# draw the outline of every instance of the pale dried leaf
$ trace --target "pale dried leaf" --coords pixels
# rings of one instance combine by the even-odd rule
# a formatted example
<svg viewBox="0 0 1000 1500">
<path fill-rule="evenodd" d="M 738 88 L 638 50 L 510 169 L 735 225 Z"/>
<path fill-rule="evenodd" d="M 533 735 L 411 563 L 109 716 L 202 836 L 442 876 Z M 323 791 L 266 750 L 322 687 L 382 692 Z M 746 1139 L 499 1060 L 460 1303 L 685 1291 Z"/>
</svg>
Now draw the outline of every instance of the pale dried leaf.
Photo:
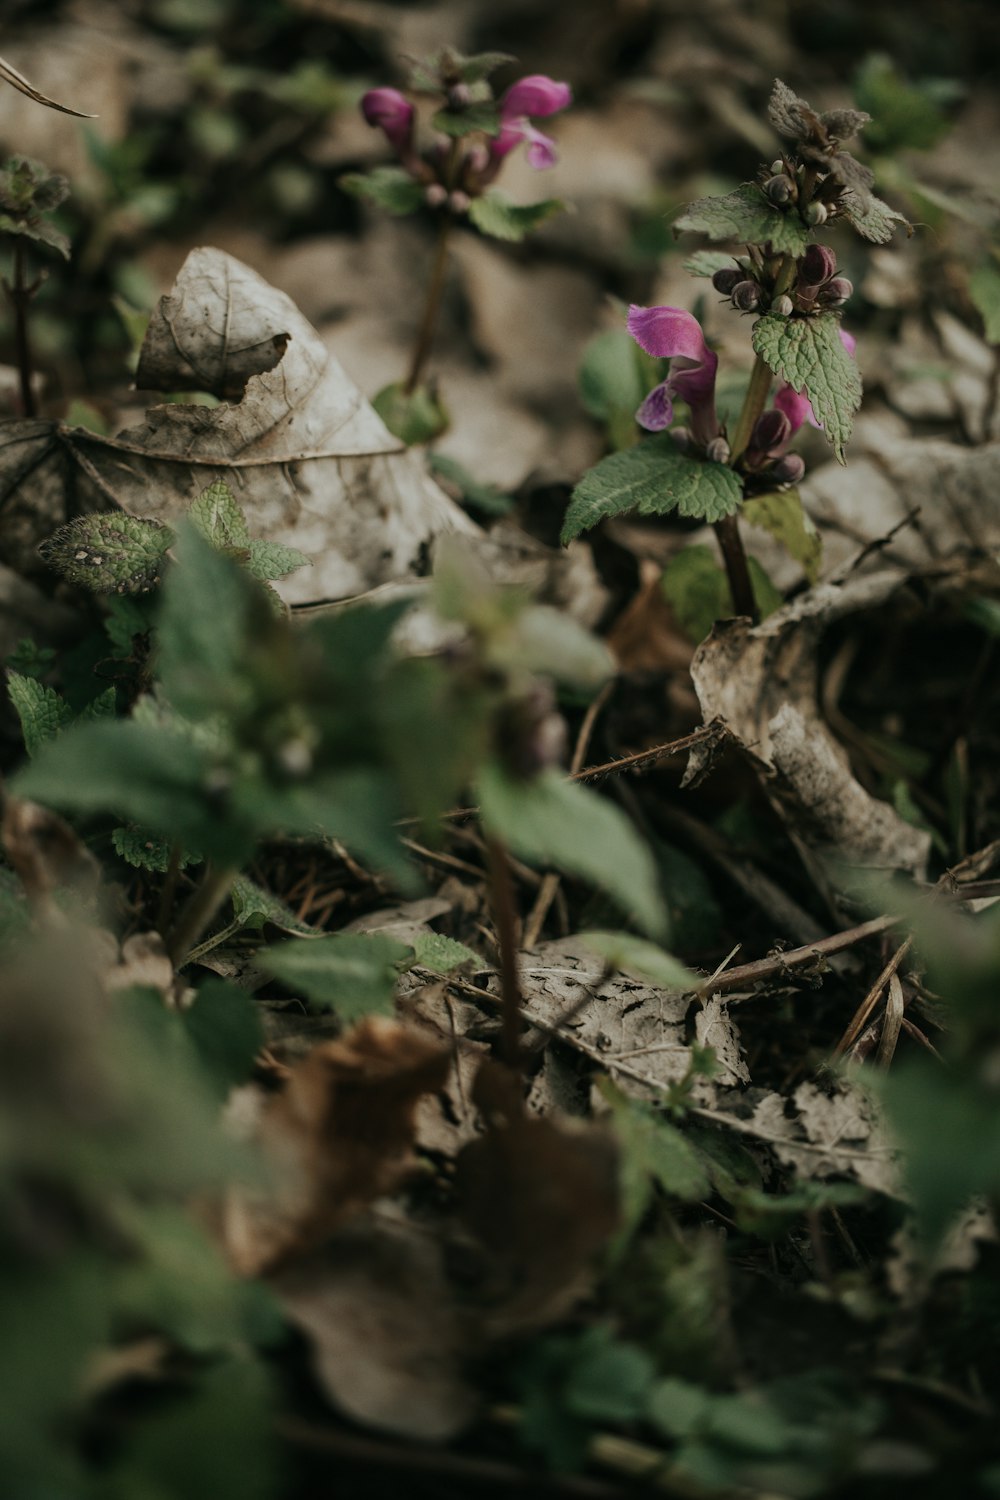
<svg viewBox="0 0 1000 1500">
<path fill-rule="evenodd" d="M 775 1151 L 778 1158 L 804 1178 L 851 1177 L 863 1186 L 898 1198 L 901 1194 L 894 1150 L 886 1133 L 877 1108 L 870 1096 L 843 1078 L 825 1092 L 809 1081 L 801 1084 L 792 1097 L 791 1105 L 778 1094 L 771 1094 L 757 1104 L 751 1123 Z"/>
</svg>

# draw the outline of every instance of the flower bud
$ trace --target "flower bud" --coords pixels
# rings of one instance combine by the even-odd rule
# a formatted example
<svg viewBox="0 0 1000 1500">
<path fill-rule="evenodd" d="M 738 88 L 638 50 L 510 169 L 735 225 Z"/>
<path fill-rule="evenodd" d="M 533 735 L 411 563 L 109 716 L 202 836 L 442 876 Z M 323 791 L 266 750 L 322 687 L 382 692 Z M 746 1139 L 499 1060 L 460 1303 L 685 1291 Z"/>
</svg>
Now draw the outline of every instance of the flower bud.
<svg viewBox="0 0 1000 1500">
<path fill-rule="evenodd" d="M 837 262 L 835 252 L 827 246 L 818 244 L 810 244 L 799 261 L 798 272 L 799 285 L 815 287 L 827 282 L 836 272 Z"/>
<path fill-rule="evenodd" d="M 826 222 L 828 215 L 827 207 L 821 202 L 813 201 L 806 208 L 804 214 L 805 222 L 812 227 L 821 225 Z"/>
<path fill-rule="evenodd" d="M 740 269 L 735 268 L 723 268 L 715 272 L 711 278 L 713 287 L 719 292 L 726 296 L 730 295 L 735 287 L 740 281 L 745 279 L 744 273 Z"/>
<path fill-rule="evenodd" d="M 824 305 L 830 307 L 839 307 L 853 294 L 853 284 L 847 277 L 833 277 L 820 291 L 819 298 Z"/>
<path fill-rule="evenodd" d="M 713 439 L 706 447 L 706 456 L 710 461 L 722 464 L 727 464 L 731 456 L 731 450 L 729 442 L 723 437 L 719 436 Z"/>
<path fill-rule="evenodd" d="M 469 195 L 463 191 L 459 190 L 455 190 L 448 197 L 448 205 L 452 213 L 456 215 L 461 215 L 467 213 L 471 201 Z"/>
<path fill-rule="evenodd" d="M 758 308 L 760 300 L 760 293 L 759 288 L 755 282 L 750 280 L 741 280 L 732 288 L 731 299 L 734 307 L 743 312 L 753 312 Z"/>
<path fill-rule="evenodd" d="M 450 86 L 447 91 L 447 102 L 450 109 L 459 110 L 466 108 L 472 101 L 472 92 L 468 83 L 459 82 Z"/>
<path fill-rule="evenodd" d="M 784 456 L 777 461 L 769 471 L 769 477 L 775 484 L 795 484 L 801 480 L 805 471 L 805 463 L 801 456 L 795 452 Z"/>
<path fill-rule="evenodd" d="M 784 172 L 785 168 L 785 164 L 783 158 L 776 158 L 770 165 L 770 172 L 773 176 Z"/>
<path fill-rule="evenodd" d="M 780 207 L 790 203 L 797 195 L 796 186 L 793 180 L 784 173 L 778 173 L 770 178 L 764 185 L 764 193 L 771 203 Z"/>
<path fill-rule="evenodd" d="M 754 450 L 767 453 L 788 442 L 792 435 L 792 428 L 788 417 L 780 410 L 774 408 L 764 413 L 755 423 L 748 447 Z"/>
<path fill-rule="evenodd" d="M 361 100 L 361 110 L 366 121 L 371 126 L 381 128 L 392 146 L 399 152 L 405 152 L 411 144 L 415 111 L 413 105 L 397 90 L 390 88 L 376 88 L 365 93 Z"/>
<path fill-rule="evenodd" d="M 772 301 L 770 311 L 781 316 L 786 317 L 791 315 L 794 309 L 794 305 L 791 298 L 787 294 L 783 294 Z"/>
<path fill-rule="evenodd" d="M 442 184 L 438 183 L 432 183 L 425 190 L 424 198 L 429 207 L 440 207 L 448 200 L 448 192 Z"/>
</svg>

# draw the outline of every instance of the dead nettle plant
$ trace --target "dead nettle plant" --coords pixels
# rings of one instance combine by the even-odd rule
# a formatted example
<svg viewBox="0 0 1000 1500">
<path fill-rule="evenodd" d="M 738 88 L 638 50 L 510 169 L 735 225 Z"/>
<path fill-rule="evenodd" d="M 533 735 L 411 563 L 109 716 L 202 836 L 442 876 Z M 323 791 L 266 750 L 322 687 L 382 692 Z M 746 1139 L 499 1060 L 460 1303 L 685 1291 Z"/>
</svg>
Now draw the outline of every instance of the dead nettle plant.
<svg viewBox="0 0 1000 1500">
<path fill-rule="evenodd" d="M 803 422 L 823 430 L 841 464 L 862 393 L 853 337 L 841 324 L 841 311 L 854 291 L 850 281 L 838 273 L 836 252 L 816 236 L 844 222 L 871 243 L 886 244 L 903 217 L 873 194 L 873 174 L 842 145 L 869 123 L 870 115 L 852 107 L 819 114 L 777 79 L 767 108 L 770 123 L 787 144 L 779 156 L 731 194 L 693 201 L 675 221 L 675 231 L 697 231 L 713 241 L 742 241 L 740 252 L 698 251 L 684 263 L 693 276 L 707 277 L 737 315 L 754 319 L 749 333 L 755 360 L 740 412 L 731 430 L 720 418 L 716 404 L 717 357 L 693 313 L 673 306 L 630 307 L 627 330 L 645 353 L 668 363 L 665 377 L 647 393 L 635 417 L 652 437 L 603 459 L 575 488 L 562 530 L 565 544 L 608 517 L 635 510 L 644 515 L 677 514 L 714 524 L 736 614 L 757 618 L 757 600 L 737 521 L 742 508 L 753 506 L 753 519 L 782 539 L 806 527 L 796 486 L 805 472 L 804 459 L 789 448 Z M 677 402 L 687 405 L 687 421 L 674 424 Z"/>
<path fill-rule="evenodd" d="M 572 98 L 569 85 L 541 75 L 525 76 L 496 98 L 489 75 L 514 59 L 503 53 L 491 52 L 467 57 L 446 46 L 433 57 L 413 68 L 407 85 L 411 94 L 433 101 L 432 140 L 422 149 L 418 141 L 418 109 L 405 94 L 390 86 L 369 90 L 360 102 L 367 123 L 382 130 L 399 163 L 341 178 L 344 188 L 399 216 L 429 211 L 438 220 L 437 244 L 430 272 L 426 297 L 406 378 L 381 390 L 372 403 L 391 431 L 406 443 L 427 442 L 444 430 L 449 420 L 432 384 L 425 380 L 447 273 L 449 243 L 456 225 L 467 220 L 486 236 L 517 243 L 564 205 L 556 198 L 518 206 L 494 186 L 512 152 L 524 143 L 530 167 L 541 171 L 556 164 L 555 144 L 531 122 L 565 110 Z"/>
</svg>

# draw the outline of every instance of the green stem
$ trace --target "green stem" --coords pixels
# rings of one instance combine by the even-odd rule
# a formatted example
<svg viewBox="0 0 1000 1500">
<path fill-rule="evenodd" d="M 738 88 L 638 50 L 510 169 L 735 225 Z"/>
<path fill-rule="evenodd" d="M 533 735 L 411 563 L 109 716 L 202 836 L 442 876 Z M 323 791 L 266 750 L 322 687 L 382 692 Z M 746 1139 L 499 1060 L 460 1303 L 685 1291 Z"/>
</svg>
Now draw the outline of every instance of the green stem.
<svg viewBox="0 0 1000 1500">
<path fill-rule="evenodd" d="M 409 396 L 418 385 L 431 350 L 446 276 L 448 247 L 453 215 L 446 204 L 442 209 L 436 250 L 424 310 L 403 392 Z M 453 139 L 444 174 L 446 188 L 450 191 L 453 186 L 460 157 L 460 142 Z"/>
<path fill-rule="evenodd" d="M 180 914 L 167 943 L 168 954 L 175 967 L 180 968 L 188 961 L 189 952 L 210 923 L 229 894 L 239 873 L 238 868 L 223 866 L 218 868 L 208 865 L 192 895 Z"/>
<path fill-rule="evenodd" d="M 757 610 L 747 560 L 735 514 L 714 523 L 714 529 L 724 563 L 736 616 L 749 616 L 753 623 L 757 623 Z"/>
<path fill-rule="evenodd" d="M 498 839 L 489 836 L 486 841 L 490 880 L 490 893 L 499 944 L 502 1010 L 502 1044 L 505 1063 L 516 1070 L 521 1064 L 521 1012 L 522 1004 L 518 971 L 517 925 L 509 858 L 505 845 Z"/>
<path fill-rule="evenodd" d="M 767 402 L 773 379 L 773 373 L 762 357 L 758 355 L 754 365 L 746 395 L 730 443 L 730 465 L 735 468 L 747 447 L 754 427 Z"/>
</svg>

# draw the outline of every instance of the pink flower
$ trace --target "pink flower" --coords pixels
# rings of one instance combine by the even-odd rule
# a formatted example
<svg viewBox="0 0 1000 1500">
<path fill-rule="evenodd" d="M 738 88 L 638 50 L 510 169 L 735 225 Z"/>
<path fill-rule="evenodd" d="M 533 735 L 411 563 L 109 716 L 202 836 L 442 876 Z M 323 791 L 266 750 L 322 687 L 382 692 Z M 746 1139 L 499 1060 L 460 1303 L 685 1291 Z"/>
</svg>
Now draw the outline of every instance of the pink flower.
<svg viewBox="0 0 1000 1500">
<path fill-rule="evenodd" d="M 500 101 L 500 127 L 498 135 L 489 143 L 490 164 L 496 165 L 513 149 L 523 141 L 528 142 L 527 159 L 529 165 L 538 170 L 552 166 L 557 159 L 554 142 L 530 123 L 529 116 L 546 117 L 567 107 L 573 101 L 569 84 L 555 81 L 543 75 L 530 75 L 512 85 Z"/>
<path fill-rule="evenodd" d="M 664 306 L 645 308 L 633 305 L 628 314 L 628 330 L 642 349 L 655 357 L 671 359 L 668 377 L 650 392 L 635 415 L 639 424 L 651 431 L 662 431 L 672 420 L 674 398 L 685 401 L 691 410 L 691 434 L 699 444 L 706 445 L 719 435 L 719 424 L 715 408 L 715 384 L 718 358 L 708 347 L 699 323 L 688 311 Z"/>
<path fill-rule="evenodd" d="M 785 415 L 790 423 L 793 434 L 806 422 L 818 429 L 822 429 L 822 424 L 816 420 L 810 402 L 804 394 L 795 392 L 789 384 L 783 384 L 775 394 L 774 407 Z M 853 358 L 856 348 L 856 338 L 841 327 L 838 331 L 842 345 Z"/>
<path fill-rule="evenodd" d="M 415 110 L 413 105 L 397 90 L 384 86 L 366 92 L 361 101 L 361 110 L 368 124 L 382 129 L 393 148 L 402 156 L 411 148 Z"/>
</svg>

